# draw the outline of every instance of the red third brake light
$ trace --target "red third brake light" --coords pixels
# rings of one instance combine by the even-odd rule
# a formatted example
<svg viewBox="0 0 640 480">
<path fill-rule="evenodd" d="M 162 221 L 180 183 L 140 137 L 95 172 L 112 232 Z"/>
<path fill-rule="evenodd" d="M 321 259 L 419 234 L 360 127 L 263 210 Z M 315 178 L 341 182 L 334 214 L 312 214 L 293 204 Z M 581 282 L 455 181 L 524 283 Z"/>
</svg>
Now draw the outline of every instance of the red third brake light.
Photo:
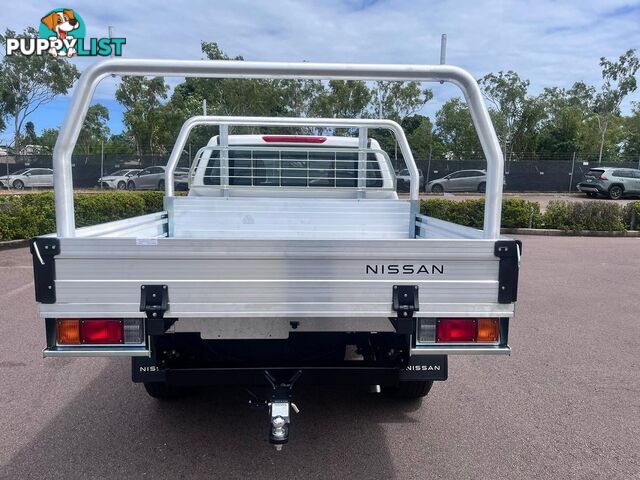
<svg viewBox="0 0 640 480">
<path fill-rule="evenodd" d="M 438 319 L 436 325 L 436 342 L 474 342 L 476 335 L 476 320 L 472 319 Z"/>
<path fill-rule="evenodd" d="M 317 144 L 324 143 L 328 138 L 321 136 L 308 136 L 286 135 L 269 135 L 261 137 L 265 142 L 284 143 L 308 143 Z"/>
<path fill-rule="evenodd" d="M 90 319 L 90 320 L 80 320 L 80 340 L 82 344 L 119 344 L 124 342 L 124 330 L 122 320 L 114 319 Z"/>
</svg>

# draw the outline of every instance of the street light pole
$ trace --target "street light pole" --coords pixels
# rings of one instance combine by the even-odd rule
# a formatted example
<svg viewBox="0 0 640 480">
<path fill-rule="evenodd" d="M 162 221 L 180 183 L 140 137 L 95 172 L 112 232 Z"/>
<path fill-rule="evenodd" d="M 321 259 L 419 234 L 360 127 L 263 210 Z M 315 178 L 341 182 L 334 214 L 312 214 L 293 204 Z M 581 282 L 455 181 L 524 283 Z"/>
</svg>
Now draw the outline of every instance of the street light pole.
<svg viewBox="0 0 640 480">
<path fill-rule="evenodd" d="M 441 37 L 440 61 L 441 66 L 442 65 L 446 64 L 446 60 L 447 38 L 447 34 L 442 34 Z M 444 81 L 440 81 L 440 85 L 444 83 Z"/>
</svg>

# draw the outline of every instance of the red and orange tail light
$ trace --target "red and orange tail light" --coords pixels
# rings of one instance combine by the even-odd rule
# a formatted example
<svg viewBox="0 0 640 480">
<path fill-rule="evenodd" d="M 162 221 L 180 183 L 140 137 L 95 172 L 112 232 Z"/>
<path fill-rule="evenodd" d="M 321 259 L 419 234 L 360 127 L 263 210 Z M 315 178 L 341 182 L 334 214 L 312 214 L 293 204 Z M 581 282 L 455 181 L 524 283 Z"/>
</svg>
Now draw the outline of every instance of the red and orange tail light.
<svg viewBox="0 0 640 480">
<path fill-rule="evenodd" d="M 418 343 L 497 343 L 500 339 L 500 323 L 498 318 L 444 318 L 432 319 L 434 318 L 418 319 Z"/>
<path fill-rule="evenodd" d="M 143 342 L 143 324 L 142 319 L 58 319 L 56 322 L 56 336 L 58 345 L 107 345 L 130 344 L 138 344 Z"/>
</svg>

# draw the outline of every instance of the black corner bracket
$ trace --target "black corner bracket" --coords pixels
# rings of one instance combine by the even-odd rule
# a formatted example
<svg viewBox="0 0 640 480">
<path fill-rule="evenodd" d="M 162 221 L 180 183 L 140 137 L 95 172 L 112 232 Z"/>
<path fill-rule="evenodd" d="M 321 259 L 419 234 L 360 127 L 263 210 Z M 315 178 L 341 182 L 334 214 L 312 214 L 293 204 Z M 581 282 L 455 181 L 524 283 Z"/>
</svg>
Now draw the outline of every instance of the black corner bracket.
<svg viewBox="0 0 640 480">
<path fill-rule="evenodd" d="M 147 318 L 145 322 L 145 331 L 147 335 L 163 335 L 174 321 L 174 320 L 164 318 L 165 313 L 169 307 L 168 285 L 141 285 L 140 307 L 140 311 L 146 313 Z"/>
<path fill-rule="evenodd" d="M 498 302 L 502 304 L 507 304 L 517 301 L 518 280 L 519 270 L 519 262 L 522 251 L 522 243 L 518 240 L 500 240 L 495 242 L 494 255 L 500 259 L 499 268 L 498 289 Z"/>
<path fill-rule="evenodd" d="M 34 275 L 35 293 L 35 301 L 45 304 L 52 304 L 56 302 L 55 278 L 55 261 L 54 257 L 60 254 L 60 243 L 58 237 L 33 237 L 30 242 L 30 251 L 32 255 Z"/>
<path fill-rule="evenodd" d="M 412 334 L 414 331 L 413 313 L 419 310 L 419 289 L 417 285 L 393 285 L 392 308 L 397 313 L 397 317 L 389 318 L 398 334 Z"/>
<path fill-rule="evenodd" d="M 162 319 L 168 308 L 169 303 L 168 286 L 166 285 L 142 285 L 141 288 L 140 307 L 140 311 L 147 313 L 147 318 Z"/>
</svg>

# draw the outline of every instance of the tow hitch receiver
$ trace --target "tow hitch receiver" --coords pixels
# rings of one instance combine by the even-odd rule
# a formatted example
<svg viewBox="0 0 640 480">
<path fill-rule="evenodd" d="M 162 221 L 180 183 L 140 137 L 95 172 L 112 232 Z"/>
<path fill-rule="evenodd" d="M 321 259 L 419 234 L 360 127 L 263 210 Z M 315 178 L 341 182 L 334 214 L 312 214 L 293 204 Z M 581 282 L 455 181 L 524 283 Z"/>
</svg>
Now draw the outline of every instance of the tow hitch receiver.
<svg viewBox="0 0 640 480">
<path fill-rule="evenodd" d="M 275 446 L 276 450 L 280 451 L 283 445 L 288 443 L 289 434 L 290 414 L 291 408 L 295 413 L 299 413 L 299 409 L 295 404 L 291 402 L 292 390 L 293 385 L 303 373 L 299 370 L 286 382 L 279 383 L 276 379 L 269 371 L 265 371 L 265 377 L 273 389 L 269 402 L 265 402 L 270 414 L 270 429 L 269 442 Z"/>
</svg>

